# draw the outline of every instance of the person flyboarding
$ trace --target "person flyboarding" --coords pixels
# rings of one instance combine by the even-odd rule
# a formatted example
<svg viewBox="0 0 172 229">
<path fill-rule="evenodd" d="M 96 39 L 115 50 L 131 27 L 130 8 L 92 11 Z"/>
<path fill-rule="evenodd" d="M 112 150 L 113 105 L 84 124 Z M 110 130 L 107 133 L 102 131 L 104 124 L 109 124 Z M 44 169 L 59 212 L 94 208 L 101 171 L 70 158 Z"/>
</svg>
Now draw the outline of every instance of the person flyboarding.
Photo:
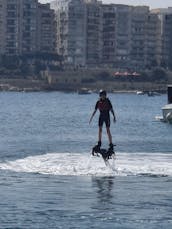
<svg viewBox="0 0 172 229">
<path fill-rule="evenodd" d="M 112 137 L 110 129 L 110 112 L 112 113 L 114 122 L 116 122 L 116 117 L 114 112 L 113 107 L 108 97 L 107 99 L 107 94 L 105 90 L 100 90 L 99 94 L 99 98 L 100 97 L 95 106 L 95 110 L 93 112 L 89 121 L 89 125 L 90 124 L 92 120 L 98 109 L 99 109 L 100 112 L 98 124 L 99 125 L 98 138 L 98 144 L 95 146 L 97 150 L 100 150 L 102 139 L 102 129 L 104 122 L 105 124 L 109 142 L 109 150 L 112 150 L 113 152 L 113 146 L 114 146 L 112 142 Z"/>
</svg>

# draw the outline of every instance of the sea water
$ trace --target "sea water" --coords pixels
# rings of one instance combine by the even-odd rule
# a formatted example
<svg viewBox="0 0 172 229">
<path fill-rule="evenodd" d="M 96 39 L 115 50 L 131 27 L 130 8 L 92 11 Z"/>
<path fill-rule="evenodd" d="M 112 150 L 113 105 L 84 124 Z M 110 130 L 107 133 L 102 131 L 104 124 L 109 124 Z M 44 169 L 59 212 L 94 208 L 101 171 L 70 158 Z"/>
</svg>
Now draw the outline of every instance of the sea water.
<svg viewBox="0 0 172 229">
<path fill-rule="evenodd" d="M 106 167 L 101 157 L 92 157 L 90 153 L 91 149 L 97 142 L 97 130 L 98 111 L 90 126 L 88 123 L 98 98 L 98 94 L 82 95 L 75 93 L 50 92 L 26 93 L 0 92 L 0 202 L 0 228 L 120 228 L 140 229 L 145 228 L 172 228 L 172 125 L 155 120 L 155 116 L 161 115 L 161 107 L 167 103 L 166 95 L 151 97 L 145 95 L 127 94 L 112 94 L 108 95 L 114 107 L 117 119 L 116 123 L 111 122 L 111 129 L 113 141 L 116 145 L 116 161 L 110 161 L 111 166 Z M 108 148 L 108 141 L 104 127 L 102 144 L 104 148 Z"/>
</svg>

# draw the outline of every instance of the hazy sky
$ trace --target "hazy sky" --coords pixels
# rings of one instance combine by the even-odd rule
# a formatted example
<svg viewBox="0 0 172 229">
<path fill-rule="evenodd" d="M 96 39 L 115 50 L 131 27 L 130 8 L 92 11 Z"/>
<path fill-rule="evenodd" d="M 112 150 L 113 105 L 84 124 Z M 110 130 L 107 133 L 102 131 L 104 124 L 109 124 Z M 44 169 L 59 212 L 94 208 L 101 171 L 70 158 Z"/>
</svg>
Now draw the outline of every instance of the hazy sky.
<svg viewBox="0 0 172 229">
<path fill-rule="evenodd" d="M 116 3 L 132 5 L 147 5 L 151 7 L 152 8 L 164 8 L 169 7 L 171 6 L 172 8 L 172 0 L 103 0 L 103 3 Z M 43 3 L 50 2 L 52 1 L 50 0 L 38 0 Z"/>
</svg>

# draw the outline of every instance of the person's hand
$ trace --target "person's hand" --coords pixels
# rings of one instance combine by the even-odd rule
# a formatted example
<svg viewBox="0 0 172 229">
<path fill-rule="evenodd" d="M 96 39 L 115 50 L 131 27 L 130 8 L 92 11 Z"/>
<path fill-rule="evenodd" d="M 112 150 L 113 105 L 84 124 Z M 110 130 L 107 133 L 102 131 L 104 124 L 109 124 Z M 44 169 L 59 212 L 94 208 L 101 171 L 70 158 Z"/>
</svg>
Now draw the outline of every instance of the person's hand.
<svg viewBox="0 0 172 229">
<path fill-rule="evenodd" d="M 116 121 L 116 117 L 115 116 L 113 120 L 115 124 Z"/>
</svg>

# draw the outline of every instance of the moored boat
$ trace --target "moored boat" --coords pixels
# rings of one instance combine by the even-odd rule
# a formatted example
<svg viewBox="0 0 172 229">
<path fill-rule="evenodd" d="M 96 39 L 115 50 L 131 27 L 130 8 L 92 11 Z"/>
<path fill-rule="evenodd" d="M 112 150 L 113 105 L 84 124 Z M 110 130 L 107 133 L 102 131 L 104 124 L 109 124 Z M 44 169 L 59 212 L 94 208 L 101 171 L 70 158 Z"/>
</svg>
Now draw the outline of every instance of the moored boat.
<svg viewBox="0 0 172 229">
<path fill-rule="evenodd" d="M 92 92 L 90 89 L 86 88 L 82 88 L 78 90 L 78 94 L 82 95 L 85 94 L 91 94 Z"/>
<path fill-rule="evenodd" d="M 172 85 L 169 85 L 168 88 L 168 92 L 167 90 L 168 94 L 168 104 L 163 107 L 162 108 L 162 112 L 164 121 L 167 122 L 172 123 Z"/>
</svg>

